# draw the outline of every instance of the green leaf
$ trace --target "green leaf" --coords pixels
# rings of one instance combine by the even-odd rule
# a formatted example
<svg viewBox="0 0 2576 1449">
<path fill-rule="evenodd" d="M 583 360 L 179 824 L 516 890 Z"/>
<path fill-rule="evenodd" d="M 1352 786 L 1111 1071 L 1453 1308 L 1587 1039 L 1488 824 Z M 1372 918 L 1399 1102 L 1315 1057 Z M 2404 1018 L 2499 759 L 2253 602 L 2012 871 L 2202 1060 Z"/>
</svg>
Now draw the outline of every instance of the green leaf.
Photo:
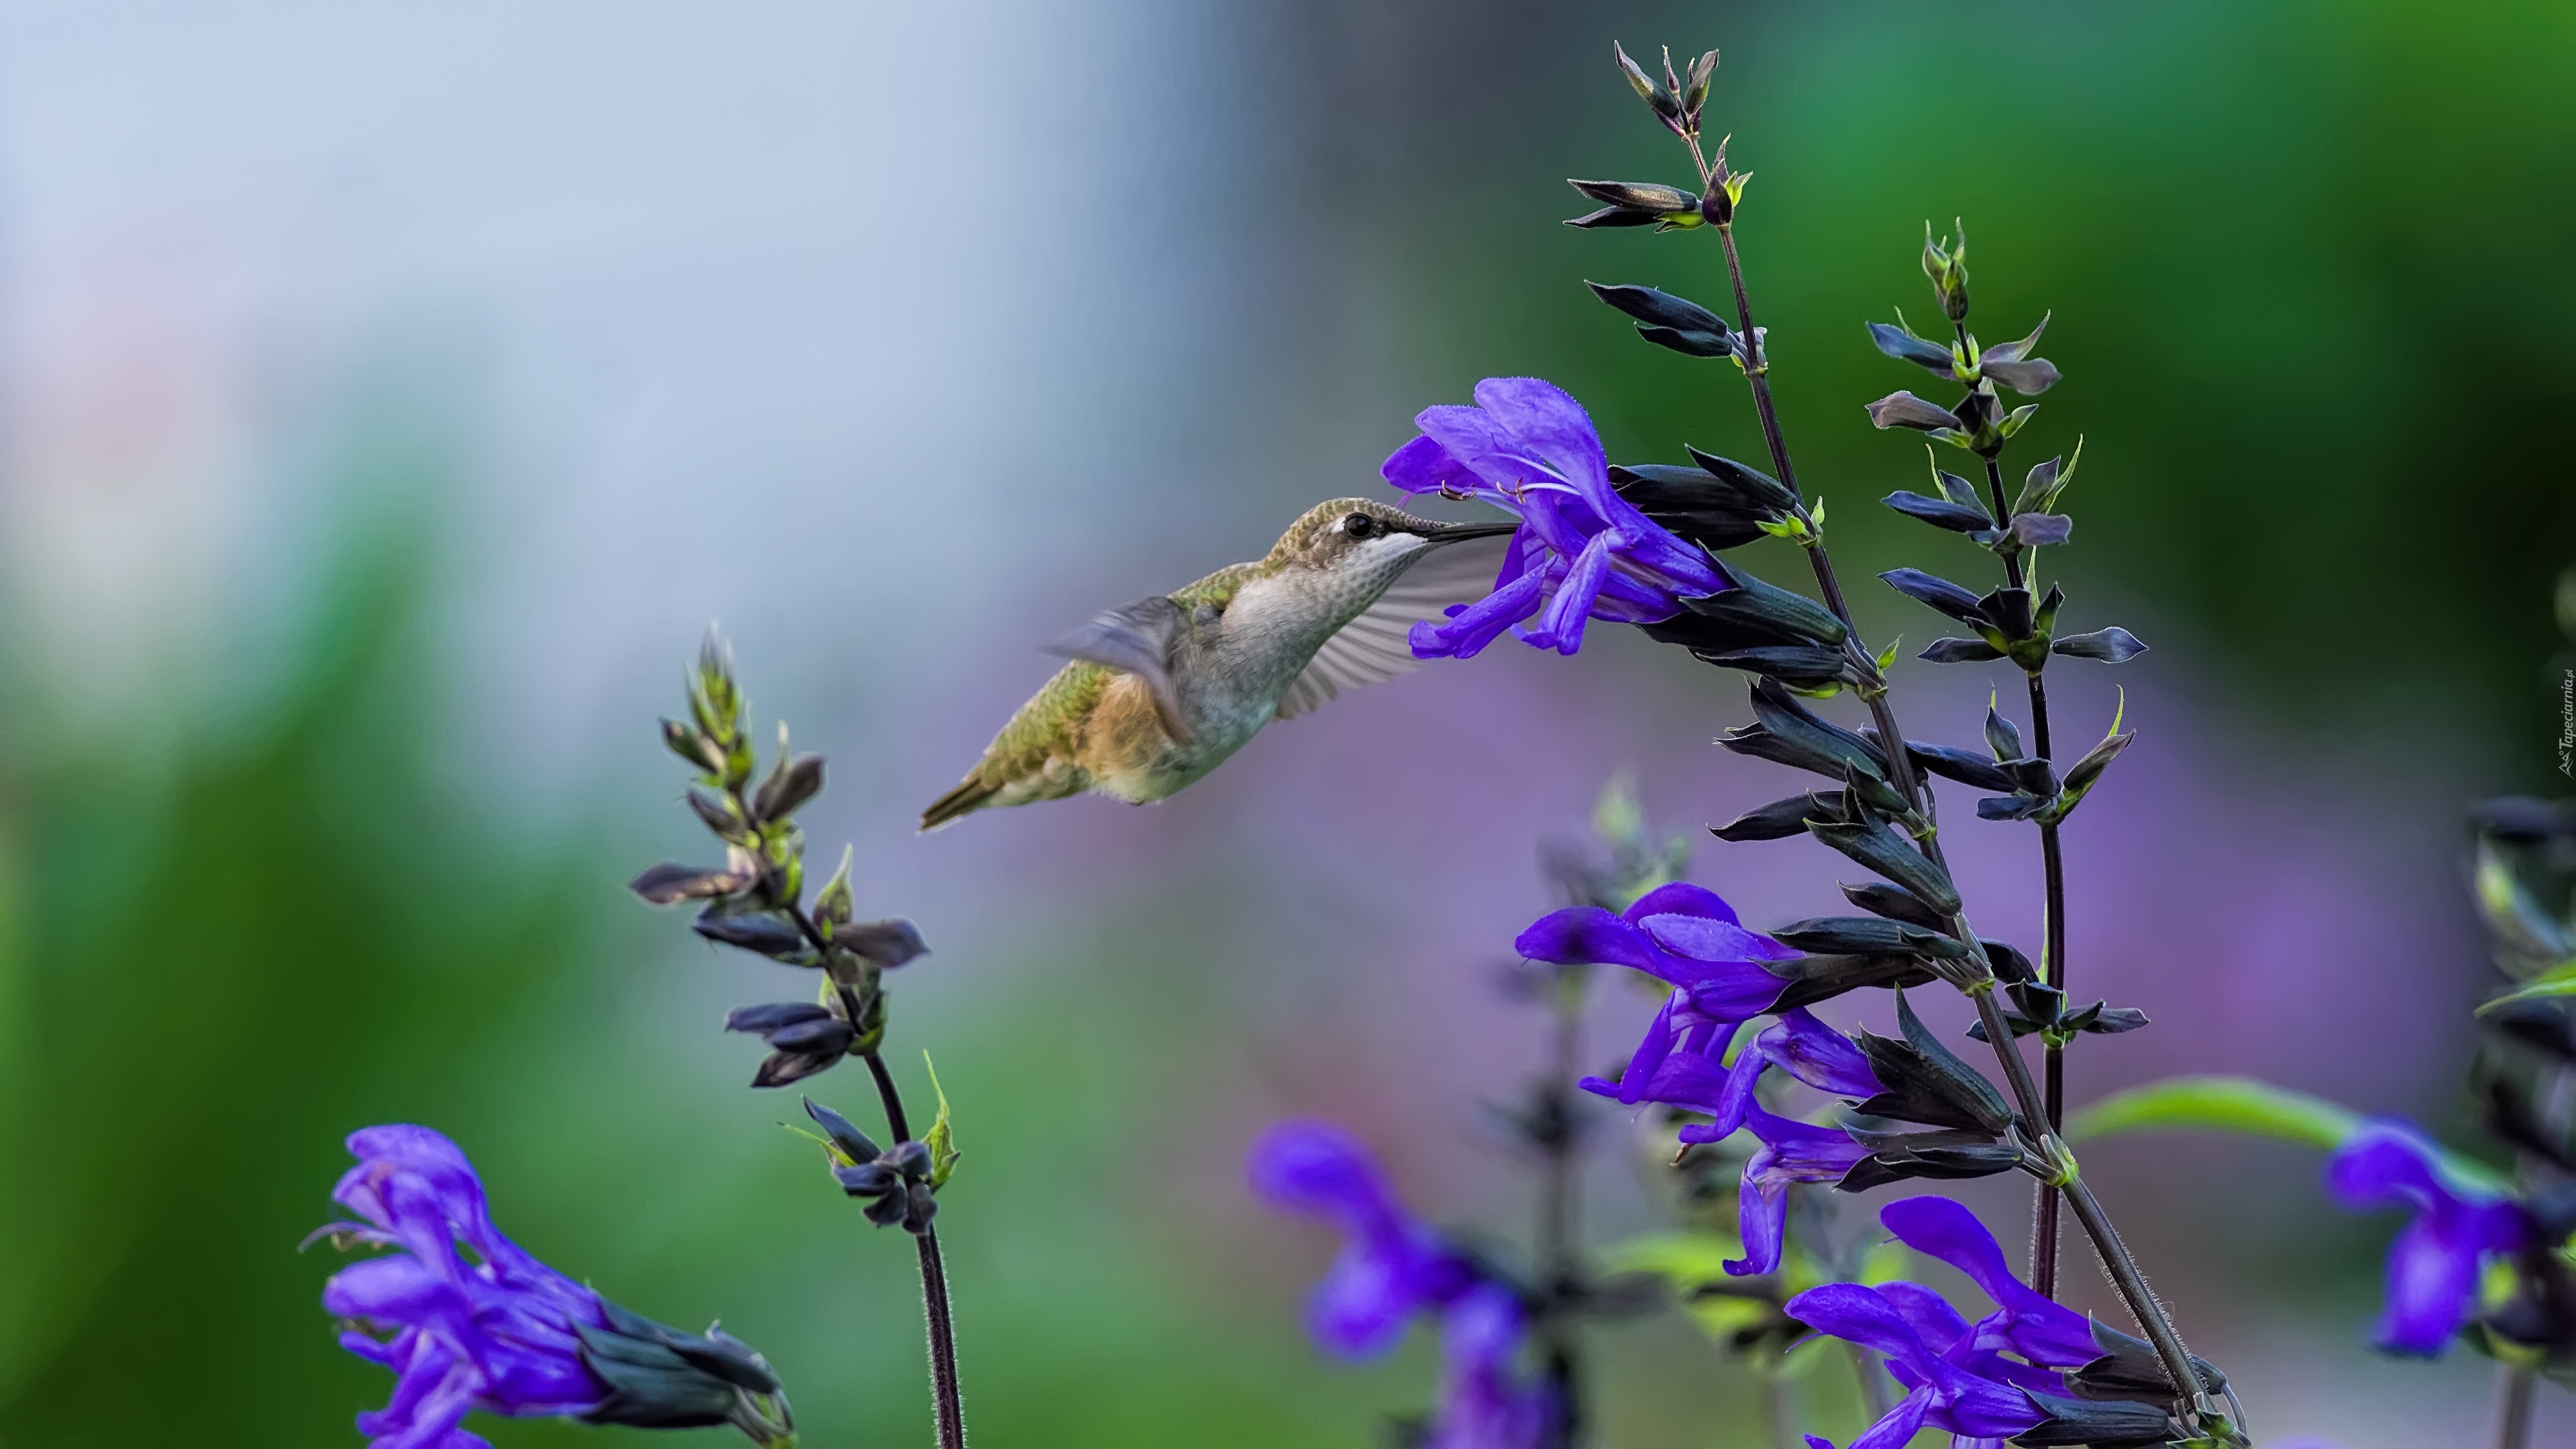
<svg viewBox="0 0 2576 1449">
<path fill-rule="evenodd" d="M 2174 1078 L 2114 1094 L 2070 1116 L 2063 1135 L 2074 1142 L 2139 1130 L 2199 1130 L 2237 1133 L 2300 1143 L 2331 1151 L 2349 1141 L 2365 1124 L 2363 1116 L 2329 1100 L 2244 1077 L 2195 1076 Z M 2487 1166 L 2446 1151 L 2439 1154 L 2438 1168 L 2457 1185 L 2489 1193 L 2507 1190 L 2506 1179 Z"/>
<path fill-rule="evenodd" d="M 949 1103 L 939 1082 L 929 1053 L 924 1050 L 925 1066 L 931 1078 L 937 1100 L 937 1105 L 933 1123 L 928 1133 L 921 1139 L 932 1155 L 930 1185 L 935 1192 L 945 1185 L 962 1154 L 954 1145 L 954 1134 Z"/>
<path fill-rule="evenodd" d="M 2331 1151 L 2347 1140 L 2363 1125 L 2360 1115 L 2327 1100 L 2243 1077 L 2195 1076 L 2168 1079 L 2112 1095 L 2070 1116 L 2063 1135 L 2075 1142 L 2122 1132 L 2152 1129 L 2225 1131 L 2299 1142 Z"/>
<path fill-rule="evenodd" d="M 2540 974 L 2510 993 L 2485 1003 L 2477 1010 L 2481 1015 L 2508 1004 L 2526 1000 L 2555 997 L 2576 996 L 2576 959 L 2571 959 Z"/>
</svg>

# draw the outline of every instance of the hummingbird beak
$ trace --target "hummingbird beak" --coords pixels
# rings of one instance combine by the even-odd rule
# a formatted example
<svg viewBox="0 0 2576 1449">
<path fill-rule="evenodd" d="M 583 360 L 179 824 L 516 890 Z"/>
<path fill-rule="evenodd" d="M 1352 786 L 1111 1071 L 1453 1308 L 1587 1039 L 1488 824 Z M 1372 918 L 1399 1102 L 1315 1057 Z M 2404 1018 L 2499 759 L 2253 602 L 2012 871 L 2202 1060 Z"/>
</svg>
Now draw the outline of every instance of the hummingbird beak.
<svg viewBox="0 0 2576 1449">
<path fill-rule="evenodd" d="M 1474 539 L 1506 535 L 1518 530 L 1518 520 L 1446 523 L 1415 519 L 1408 522 L 1408 530 L 1424 538 L 1435 547 Z"/>
</svg>

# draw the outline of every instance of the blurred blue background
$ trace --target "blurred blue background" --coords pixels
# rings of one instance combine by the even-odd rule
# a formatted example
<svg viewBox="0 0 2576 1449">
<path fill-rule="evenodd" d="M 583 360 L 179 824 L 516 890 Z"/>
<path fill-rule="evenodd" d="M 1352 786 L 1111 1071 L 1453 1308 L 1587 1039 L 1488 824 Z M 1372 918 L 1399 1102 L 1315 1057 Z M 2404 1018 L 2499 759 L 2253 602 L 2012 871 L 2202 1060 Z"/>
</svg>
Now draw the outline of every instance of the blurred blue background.
<svg viewBox="0 0 2576 1449">
<path fill-rule="evenodd" d="M 514 1236 L 637 1310 L 686 1325 L 717 1316 L 779 1363 L 814 1445 L 929 1441 L 910 1256 L 828 1188 L 721 1011 L 802 989 L 622 897 L 636 867 L 699 848 L 652 727 L 710 619 L 733 638 L 756 712 L 832 758 L 831 790 L 806 816 L 818 853 L 855 841 L 860 911 L 916 917 L 937 953 L 898 977 L 893 1058 L 916 1092 L 934 1050 L 968 1156 L 944 1201 L 971 1415 L 982 1443 L 1362 1444 L 1430 1394 L 1428 1344 L 1361 1370 L 1318 1363 L 1295 1322 L 1329 1242 L 1248 1202 L 1241 1152 L 1278 1115 L 1332 1115 L 1376 1141 L 1425 1212 L 1522 1233 L 1528 1185 L 1481 1110 L 1537 1065 L 1540 1023 L 1489 988 L 1514 932 L 1549 904 L 1536 842 L 1580 830 L 1604 778 L 1631 770 L 1652 818 L 1691 829 L 1782 793 L 1779 775 L 1707 744 L 1744 713 L 1739 681 L 1621 636 L 1565 661 L 1502 645 L 1267 732 L 1223 773 L 1151 811 L 1087 800 L 910 830 L 1050 666 L 1031 647 L 1091 610 L 1256 554 L 1312 500 L 1368 490 L 1414 412 L 1495 373 L 1540 373 L 1588 400 L 1620 460 L 1760 448 L 1733 375 L 1638 345 L 1581 278 L 1718 293 L 1708 238 L 1570 232 L 1567 175 L 1683 180 L 1677 156 L 1609 68 L 1610 40 L 1725 51 L 1710 114 L 1756 177 L 1740 229 L 1794 448 L 1850 575 L 1975 561 L 1868 502 L 1922 478 L 1915 446 L 1868 430 L 1858 404 L 1914 381 L 1858 325 L 1923 303 L 1921 224 L 1966 218 L 1982 332 L 2018 336 L 2048 308 L 2061 367 L 2023 461 L 2088 440 L 2060 573 L 2081 628 L 2123 622 L 2157 647 L 2118 676 L 2141 741 L 2069 828 L 2077 988 L 2150 1009 L 2156 1030 L 2083 1044 L 2076 1098 L 2176 1070 L 2244 1070 L 2454 1130 L 2482 956 L 2458 870 L 2460 801 L 2554 778 L 2549 580 L 2576 548 L 2558 425 L 2572 395 L 2576 20 L 2564 5 L 1756 6 L 1314 3 L 555 5 L 0 3 L 0 1242 L 0 1444 L 347 1445 L 385 1376 L 337 1351 L 316 1300 L 330 1254 L 297 1255 L 359 1124 L 431 1122 L 473 1153 Z M 2450 1442 L 2487 1394 L 2482 1363 L 2387 1364 L 2363 1348 L 2389 1222 L 2332 1216 L 2302 1152 L 2169 1137 L 2086 1158 L 2199 1351 L 2228 1365 L 2266 1433 L 2365 1447 Z M 1759 1388 L 1669 1315 L 1600 1335 L 1603 1443 L 1762 1445 Z M 1837 863 L 1811 846 L 1708 843 L 1694 871 L 1763 925 L 1826 909 Z M 2037 935 L 2028 833 L 1968 823 L 1955 833 L 1982 927 Z M 1586 1231 L 1602 1243 L 1659 1222 L 1647 1168 L 1610 1130 L 1591 1166 Z M 1912 668 L 1908 724 L 1969 739 L 1993 678 Z M 2058 729 L 2080 741 L 2109 723 L 2114 676 L 2067 669 Z M 1647 1003 L 1604 982 L 1587 1051 L 1621 1055 Z M 630 1441 L 625 1432 L 478 1422 L 499 1446 Z M 1928 640 L 1931 618 L 1869 589 L 1870 633 Z M 864 1084 L 837 1072 L 816 1095 L 860 1107 Z"/>
</svg>

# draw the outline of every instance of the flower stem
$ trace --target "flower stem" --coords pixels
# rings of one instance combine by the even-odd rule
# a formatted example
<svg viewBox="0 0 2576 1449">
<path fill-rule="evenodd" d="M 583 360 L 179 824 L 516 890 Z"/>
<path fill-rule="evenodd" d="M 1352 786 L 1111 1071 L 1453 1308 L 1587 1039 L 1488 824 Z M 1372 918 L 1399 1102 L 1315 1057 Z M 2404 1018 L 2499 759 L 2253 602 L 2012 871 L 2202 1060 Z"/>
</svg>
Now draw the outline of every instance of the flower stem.
<svg viewBox="0 0 2576 1449">
<path fill-rule="evenodd" d="M 964 1449 L 966 1440 L 956 1358 L 952 1310 L 935 1226 L 915 1237 L 923 1291 L 934 1397 L 937 1440 L 942 1449 Z M 877 1087 L 891 1134 L 899 1141 L 912 1140 L 900 1092 L 878 1051 L 868 1051 L 862 1055 Z"/>
<path fill-rule="evenodd" d="M 1537 1328 L 1544 1371 L 1552 1393 L 1551 1418 L 1541 1443 L 1548 1449 L 1569 1449 L 1578 1441 L 1583 1421 L 1580 1363 L 1574 1327 L 1565 1308 L 1580 1289 L 1582 1276 L 1576 1239 L 1577 1143 L 1573 1092 L 1579 1069 L 1581 1017 L 1587 974 L 1582 967 L 1559 968 L 1553 984 L 1552 1039 L 1548 1075 L 1540 1087 L 1541 1136 L 1544 1165 L 1537 1244 L 1542 1296 Z"/>
<path fill-rule="evenodd" d="M 927 1228 L 915 1238 L 925 1308 L 927 1345 L 931 1365 L 936 1435 L 939 1449 L 965 1449 L 966 1437 L 959 1384 L 952 1307 L 935 1228 Z M 781 908 L 820 957 L 850 1023 L 855 1027 L 865 1020 L 866 1006 L 854 988 L 829 968 L 836 948 L 824 937 L 800 901 L 789 901 Z M 899 1089 L 878 1051 L 872 1049 L 860 1053 L 876 1086 L 890 1133 L 897 1143 L 913 1140 Z"/>
<path fill-rule="evenodd" d="M 2533 1412 L 2536 1377 L 2530 1365 L 2499 1365 L 2499 1399 L 2497 1436 L 2495 1442 L 2497 1449 L 2528 1449 Z"/>
<path fill-rule="evenodd" d="M 2066 986 L 2066 914 L 2062 853 L 2057 823 L 2043 823 L 2039 827 L 2045 889 L 2043 983 L 2063 993 Z M 2056 1296 L 2060 1239 L 2060 1204 L 2057 1189 L 2042 1183 L 2035 1199 L 2030 1279 L 2035 1290 L 2052 1298 Z M 2064 1107 L 2064 1045 L 2052 1038 L 2044 1038 L 2044 1108 L 2051 1133 L 2062 1128 Z M 2035 758 L 2054 761 L 2051 724 L 2043 674 L 2026 673 Z M 1999 526 L 2010 526 L 2009 509 L 1999 459 L 1985 459 L 1994 519 Z M 2002 556 L 2008 587 L 2026 588 L 2024 570 L 2017 553 Z M 1964 324 L 1958 328 L 1964 346 Z"/>
<path fill-rule="evenodd" d="M 2185 1408 L 2186 1427 L 2196 1427 L 2203 1395 L 2179 1335 L 2088 1185 L 2079 1176 L 2063 1184 L 2063 1194 L 2117 1288 L 2156 1351 Z M 1798 493 L 1767 380 L 1768 365 L 1759 345 L 1731 222 L 1717 226 L 1737 306 L 1739 328 L 1750 360 L 1744 367 L 1770 454 L 1783 485 Z M 1982 989 L 1968 990 L 2024 1121 L 2051 1124 L 2051 1141 L 2055 1121 L 1994 995 L 1990 978 Z M 1863 692 L 1890 764 L 1890 784 L 1931 818 L 1930 792 L 1916 775 L 1884 686 Z M 1875 666 L 1851 617 L 1821 539 L 1805 548 L 1827 604 L 1848 629 L 1846 652 Z M 1929 861 L 1947 867 L 1937 834 L 1928 834 L 1916 844 Z M 1962 912 L 1952 922 L 1956 938 L 1974 948 L 1978 941 Z M 2062 922 L 2062 897 L 2052 899 L 2051 923 Z M 2052 972 L 2062 953 L 2050 952 Z"/>
</svg>

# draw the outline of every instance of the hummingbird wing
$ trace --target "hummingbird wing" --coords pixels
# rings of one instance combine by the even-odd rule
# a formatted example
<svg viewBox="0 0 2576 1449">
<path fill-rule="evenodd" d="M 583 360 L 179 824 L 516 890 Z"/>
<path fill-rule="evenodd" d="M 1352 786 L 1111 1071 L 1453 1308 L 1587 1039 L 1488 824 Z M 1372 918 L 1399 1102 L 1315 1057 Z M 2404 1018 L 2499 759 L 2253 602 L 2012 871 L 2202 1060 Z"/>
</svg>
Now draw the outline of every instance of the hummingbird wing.
<svg viewBox="0 0 2576 1449">
<path fill-rule="evenodd" d="M 1156 595 L 1096 615 L 1080 627 L 1045 646 L 1047 653 L 1093 663 L 1136 676 L 1144 683 L 1165 733 L 1176 743 L 1186 743 L 1192 738 L 1170 670 L 1173 656 L 1190 623 L 1190 610 L 1169 596 Z"/>
<path fill-rule="evenodd" d="M 1473 602 L 1492 591 L 1502 552 L 1502 541 L 1453 544 L 1425 554 L 1372 605 L 1328 639 L 1282 697 L 1274 717 L 1285 720 L 1315 710 L 1345 691 L 1412 673 L 1420 664 L 1411 651 L 1409 635 L 1413 623 L 1444 618 L 1449 605 Z"/>
</svg>

